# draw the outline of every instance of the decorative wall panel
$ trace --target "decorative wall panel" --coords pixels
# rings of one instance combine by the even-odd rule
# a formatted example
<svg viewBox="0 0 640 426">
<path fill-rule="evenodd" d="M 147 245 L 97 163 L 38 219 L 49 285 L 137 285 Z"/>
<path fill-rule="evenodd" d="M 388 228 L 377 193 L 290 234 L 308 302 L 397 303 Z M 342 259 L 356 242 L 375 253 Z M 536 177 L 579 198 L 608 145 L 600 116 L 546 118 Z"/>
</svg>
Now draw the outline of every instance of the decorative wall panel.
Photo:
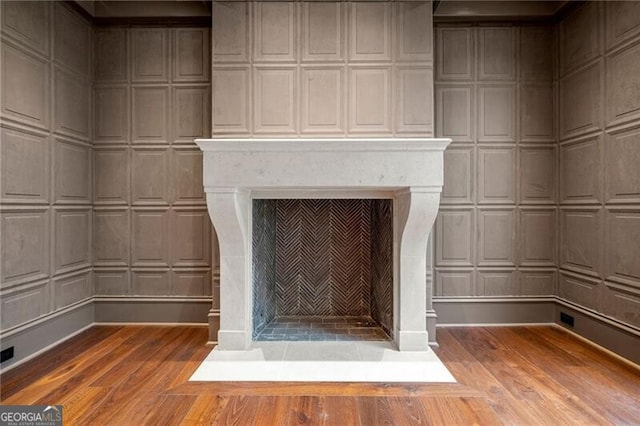
<svg viewBox="0 0 640 426">
<path fill-rule="evenodd" d="M 39 2 L 13 1 L 0 3 L 1 34 L 0 141 L 0 228 L 0 333 L 2 337 L 37 319 L 46 320 L 46 316 L 92 296 L 92 160 L 91 129 L 92 115 L 91 70 L 93 30 L 89 22 L 64 2 Z"/>
<path fill-rule="evenodd" d="M 462 80 L 472 80 L 474 76 L 475 57 L 474 44 L 475 28 L 469 27 L 449 27 L 441 26 L 436 29 L 437 54 L 436 65 L 436 79 L 439 81 Z"/>
<path fill-rule="evenodd" d="M 520 203 L 525 204 L 555 204 L 556 198 L 556 188 L 557 184 L 556 173 L 556 161 L 557 163 L 556 148 L 553 146 L 520 146 L 519 153 L 520 164 L 518 169 L 520 174 L 519 178 L 520 188 Z"/>
<path fill-rule="evenodd" d="M 2 115 L 40 128 L 47 128 L 49 121 L 49 74 L 47 62 L 39 57 L 16 49 L 3 42 L 1 46 L 2 65 L 2 79 L 1 83 L 2 93 Z"/>
<path fill-rule="evenodd" d="M 475 214 L 474 210 L 447 210 L 442 206 L 435 223 L 436 261 L 436 266 L 461 266 L 470 267 L 474 265 L 474 243 L 473 239 L 475 226 Z"/>
<path fill-rule="evenodd" d="M 160 28 L 134 28 L 129 32 L 131 39 L 132 52 L 131 56 L 132 60 L 132 82 L 167 82 L 169 78 L 169 74 L 168 57 L 169 53 L 168 30 Z"/>
<path fill-rule="evenodd" d="M 170 181 L 174 183 L 173 202 L 174 205 L 205 205 L 206 203 L 202 183 L 202 165 L 203 167 L 202 153 L 198 148 L 188 147 L 175 147 L 171 155 L 173 163 L 171 167 L 171 176 Z"/>
<path fill-rule="evenodd" d="M 303 2 L 301 6 L 302 8 L 302 61 L 341 61 L 344 57 L 344 21 L 343 4 L 339 2 Z"/>
<path fill-rule="evenodd" d="M 142 86 L 134 87 L 132 91 L 133 104 L 132 123 L 133 132 L 132 137 L 132 143 L 169 143 L 169 118 L 168 120 L 170 95 L 167 87 Z"/>
<path fill-rule="evenodd" d="M 253 53 L 254 60 L 259 61 L 291 61 L 295 60 L 296 54 L 296 30 L 297 4 L 293 2 L 254 2 L 254 23 L 255 41 Z"/>
<path fill-rule="evenodd" d="M 480 209 L 477 216 L 478 224 L 478 266 L 515 266 L 515 261 L 516 257 L 515 250 L 516 219 L 514 210 L 500 210 L 492 209 L 490 210 Z"/>
<path fill-rule="evenodd" d="M 127 57 L 128 59 L 128 43 L 127 30 L 124 28 L 100 28 L 94 30 L 95 80 L 106 82 L 122 82 L 127 80 L 128 76 Z"/>
<path fill-rule="evenodd" d="M 606 192 L 605 201 L 609 203 L 629 203 L 640 204 L 640 167 L 637 166 L 640 164 L 640 130 L 636 128 L 631 130 L 613 133 L 606 135 L 605 152 L 605 167 L 606 171 L 605 180 L 605 190 Z"/>
<path fill-rule="evenodd" d="M 130 232 L 129 211 L 121 208 L 112 208 L 108 209 L 98 209 L 94 210 L 93 219 L 93 236 L 94 240 L 93 263 L 95 267 L 108 266 L 127 266 L 129 263 Z"/>
<path fill-rule="evenodd" d="M 3 331 L 31 320 L 39 318 L 48 313 L 52 310 L 50 299 L 51 292 L 49 282 L 45 280 L 33 283 L 2 292 L 0 295 L 0 325 Z"/>
<path fill-rule="evenodd" d="M 607 243 L 608 250 L 606 254 L 607 258 L 607 280 L 624 284 L 634 287 L 640 290 L 640 262 L 638 262 L 638 253 L 640 253 L 640 211 L 636 208 L 632 210 L 610 208 L 612 209 L 607 212 Z"/>
<path fill-rule="evenodd" d="M 637 165 L 640 158 L 638 131 L 640 124 L 640 94 L 638 90 L 640 66 L 640 5 L 636 2 L 588 2 L 566 17 L 560 25 L 562 30 L 560 58 L 563 70 L 572 67 L 576 69 L 560 81 L 559 93 L 561 98 L 560 125 L 562 138 L 559 161 L 561 203 L 576 205 L 563 207 L 561 217 L 560 267 L 561 277 L 558 292 L 559 296 L 625 323 L 638 326 L 640 317 L 639 301 L 638 240 L 640 201 L 640 176 Z M 600 45 L 602 39 L 605 43 L 605 51 Z M 589 132 L 588 136 L 579 136 L 584 132 Z"/>
<path fill-rule="evenodd" d="M 637 37 L 640 33 L 640 5 L 636 2 L 627 2 L 620 1 L 616 2 L 604 2 L 606 18 L 605 24 L 606 32 L 606 47 L 610 48 L 633 37 Z"/>
<path fill-rule="evenodd" d="M 123 205 L 129 202 L 130 185 L 129 172 L 130 155 L 128 147 L 110 147 L 108 148 L 98 148 L 94 149 L 94 157 L 93 162 L 94 166 L 93 179 L 93 184 L 94 204 L 98 205 L 109 204 L 116 204 Z"/>
<path fill-rule="evenodd" d="M 566 203 L 577 202 L 584 203 L 597 203 L 602 199 L 601 192 L 601 147 L 600 136 L 595 138 L 581 139 L 562 144 L 560 146 L 560 164 L 562 164 L 560 178 L 560 203 Z"/>
<path fill-rule="evenodd" d="M 397 134 L 427 136 L 434 135 L 432 96 L 433 62 L 431 28 L 431 3 L 419 1 L 409 3 L 375 2 L 253 2 L 218 2 L 214 7 L 213 51 L 212 130 L 216 137 L 287 135 L 293 137 L 372 135 L 387 138 Z"/>
<path fill-rule="evenodd" d="M 553 26 L 469 23 L 439 23 L 436 27 L 435 135 L 454 139 L 445 153 L 444 184 L 439 215 L 434 230 L 435 283 L 434 294 L 440 297 L 490 297 L 548 295 L 555 294 L 557 262 L 557 161 L 555 60 L 555 39 Z"/>
<path fill-rule="evenodd" d="M 520 35 L 518 52 L 519 56 L 519 69 L 521 81 L 527 80 L 538 81 L 549 81 L 553 80 L 554 72 L 553 55 L 549 53 L 554 51 L 555 38 L 551 27 L 520 27 L 519 30 Z"/>
<path fill-rule="evenodd" d="M 169 158 L 170 150 L 159 147 L 157 148 L 142 149 L 137 148 L 132 151 L 132 202 L 137 205 L 148 204 L 163 205 L 168 203 L 170 198 L 168 182 L 169 174 Z"/>
<path fill-rule="evenodd" d="M 209 133 L 210 125 L 210 108 L 211 102 L 209 92 L 211 88 L 207 85 L 201 86 L 188 86 L 174 87 L 172 104 L 174 109 L 173 138 L 173 143 L 184 143 L 192 145 L 194 139 L 200 137 Z"/>
<path fill-rule="evenodd" d="M 391 128 L 390 105 L 390 86 L 391 68 L 350 67 L 349 85 L 351 89 L 349 102 L 350 132 L 389 132 Z"/>
<path fill-rule="evenodd" d="M 297 132 L 296 116 L 297 106 L 295 89 L 296 83 L 296 68 L 267 68 L 261 67 L 255 69 L 254 97 L 255 107 L 254 113 L 255 121 L 254 132 L 259 133 L 268 133 L 289 134 Z"/>
<path fill-rule="evenodd" d="M 610 126 L 632 120 L 636 120 L 640 119 L 640 44 L 637 44 L 611 55 L 606 58 L 607 98 L 607 106 L 606 110 L 608 125 Z"/>
<path fill-rule="evenodd" d="M 3 254 L 1 263 L 2 273 L 0 286 L 3 288 L 14 284 L 46 278 L 49 273 L 49 214 L 45 211 L 21 211 L 19 212 L 4 212 L 0 214 L 2 231 L 1 239 Z"/>
<path fill-rule="evenodd" d="M 173 209 L 171 220 L 172 242 L 172 267 L 207 267 L 210 262 L 210 246 L 211 242 L 210 227 L 210 219 L 206 209 L 198 209 L 183 207 Z"/>
<path fill-rule="evenodd" d="M 515 35 L 514 30 L 510 27 L 482 27 L 478 29 L 479 49 L 479 67 L 478 76 L 480 80 L 515 80 L 515 70 L 516 66 L 515 55 Z"/>
<path fill-rule="evenodd" d="M 245 134 L 250 132 L 250 104 L 249 100 L 250 92 L 250 71 L 247 67 L 235 68 L 214 68 L 213 73 L 212 85 L 213 109 L 213 135 L 236 134 Z"/>
<path fill-rule="evenodd" d="M 533 266 L 541 266 L 554 267 L 556 264 L 556 256 L 555 256 L 557 239 L 556 238 L 556 210 L 552 208 L 538 208 L 534 209 L 530 208 L 524 209 L 519 210 L 520 216 L 520 226 L 521 232 L 519 265 L 528 267 Z"/>
<path fill-rule="evenodd" d="M 173 66 L 173 81 L 180 82 L 199 82 L 208 83 L 210 74 L 210 63 L 209 30 L 205 28 L 178 28 L 173 30 L 173 49 L 174 55 L 171 59 Z"/>
<path fill-rule="evenodd" d="M 56 209 L 54 213 L 54 267 L 57 274 L 64 273 L 74 270 L 89 267 L 91 266 L 92 258 L 91 254 L 92 246 L 92 212 L 83 208 L 73 208 L 69 207 Z"/>
<path fill-rule="evenodd" d="M 549 270 L 533 269 L 526 269 L 520 268 L 520 290 L 521 294 L 526 296 L 529 295 L 533 296 L 540 295 L 553 295 L 557 294 L 557 276 L 556 267 Z"/>
<path fill-rule="evenodd" d="M 396 59 L 399 61 L 407 61 L 411 62 L 432 60 L 432 38 L 433 31 L 431 15 L 431 5 L 427 2 L 396 2 L 396 17 L 397 50 Z"/>
<path fill-rule="evenodd" d="M 213 5 L 213 21 L 212 25 L 213 35 L 213 58 L 214 62 L 242 62 L 248 60 L 249 51 L 248 47 L 249 41 L 249 23 L 248 25 L 250 2 L 222 1 L 216 1 Z"/>
<path fill-rule="evenodd" d="M 49 160 L 48 149 L 49 141 L 44 135 L 3 128 L 0 132 L 2 143 L 0 147 L 1 167 L 0 173 L 2 185 L 1 192 L 2 202 L 9 202 L 22 203 L 26 202 L 35 203 L 47 203 L 49 188 Z"/>
<path fill-rule="evenodd" d="M 93 139 L 94 143 L 126 143 L 129 138 L 129 120 L 130 114 L 129 107 L 130 103 L 129 98 L 129 89 L 125 86 L 107 86 L 94 88 L 94 135 Z"/>
<path fill-rule="evenodd" d="M 536 84 L 524 85 L 520 85 L 520 141 L 525 142 L 555 142 L 554 115 L 554 87 L 550 84 Z"/>
<path fill-rule="evenodd" d="M 171 293 L 170 277 L 168 271 L 157 270 L 153 269 L 147 270 L 140 270 L 134 269 L 132 272 L 132 290 L 134 295 L 151 296 L 160 296 L 167 295 Z"/>
<path fill-rule="evenodd" d="M 53 26 L 54 30 L 54 44 L 53 49 L 55 62 L 59 65 L 67 67 L 83 76 L 89 76 L 91 56 L 90 52 L 91 46 L 91 28 L 85 20 L 76 13 L 56 1 L 54 4 L 55 21 Z"/>
<path fill-rule="evenodd" d="M 131 295 L 129 271 L 128 269 L 103 269 L 95 266 L 94 271 L 94 293 L 96 296 L 111 295 Z"/>
<path fill-rule="evenodd" d="M 478 275 L 476 283 L 476 294 L 483 296 L 504 296 L 517 295 L 521 293 L 515 271 L 489 270 L 478 271 Z"/>
<path fill-rule="evenodd" d="M 590 309 L 597 309 L 599 302 L 601 290 L 597 280 L 587 278 L 579 275 L 561 272 L 559 276 L 558 291 L 558 296 L 569 301 Z"/>
<path fill-rule="evenodd" d="M 91 272 L 87 271 L 80 274 L 76 274 L 69 276 L 61 277 L 53 280 L 54 306 L 55 309 L 60 309 L 86 299 L 92 295 L 91 280 Z"/>
<path fill-rule="evenodd" d="M 53 71 L 54 77 L 55 98 L 54 121 L 54 128 L 57 133 L 79 138 L 86 140 L 90 138 L 90 122 L 91 118 L 90 111 L 90 84 L 73 74 L 66 72 L 56 66 Z"/>
<path fill-rule="evenodd" d="M 344 67 L 317 67 L 304 67 L 301 71 L 301 85 L 302 89 L 301 100 L 301 132 L 306 133 L 344 133 L 343 115 L 344 111 L 342 95 L 344 83 Z"/>
<path fill-rule="evenodd" d="M 474 271 L 465 271 L 459 270 L 455 271 L 441 270 L 437 269 L 435 274 L 436 290 L 436 295 L 445 297 L 456 296 L 471 296 L 475 294 L 474 277 Z"/>
<path fill-rule="evenodd" d="M 433 77 L 431 67 L 419 68 L 414 66 L 410 67 L 403 67 L 399 66 L 394 69 L 398 80 L 396 84 L 397 91 L 396 96 L 397 101 L 396 106 L 397 112 L 396 131 L 399 133 L 409 132 L 414 132 L 418 133 L 425 132 L 433 133 Z"/>
<path fill-rule="evenodd" d="M 55 201 L 58 203 L 77 204 L 90 204 L 92 199 L 91 192 L 91 180 L 86 177 L 92 174 L 91 167 L 91 148 L 86 145 L 72 142 L 56 138 L 54 143 L 55 159 L 54 179 L 55 183 Z"/>
<path fill-rule="evenodd" d="M 600 118 L 602 105 L 600 77 L 602 72 L 602 65 L 600 62 L 576 72 L 562 79 L 560 83 L 560 139 L 565 139 L 571 136 L 576 136 L 585 133 L 597 131 L 600 127 Z"/>
<path fill-rule="evenodd" d="M 444 184 L 441 196 L 441 202 L 444 204 L 472 204 L 474 201 L 474 185 L 476 180 L 474 175 L 475 161 L 474 148 L 465 146 L 454 146 L 448 148 L 444 154 Z"/>
<path fill-rule="evenodd" d="M 511 85 L 482 85 L 478 87 L 478 104 L 477 108 L 478 114 L 478 142 L 515 142 L 515 123 L 516 119 L 515 108 L 515 87 Z"/>
<path fill-rule="evenodd" d="M 96 67 L 105 66 L 104 71 L 96 71 L 94 88 L 96 135 L 93 179 L 95 211 L 94 216 L 94 290 L 96 295 L 117 296 L 153 296 L 189 298 L 211 296 L 213 287 L 212 259 L 217 257 L 212 251 L 212 227 L 206 214 L 202 182 L 202 156 L 192 139 L 210 136 L 212 119 L 217 127 L 224 122 L 230 132 L 249 126 L 248 99 L 250 89 L 248 68 L 236 65 L 214 73 L 216 81 L 212 90 L 210 55 L 234 61 L 248 58 L 248 8 L 245 2 L 224 3 L 215 1 L 214 25 L 224 36 L 211 42 L 209 28 L 179 25 L 115 27 L 103 26 L 96 30 Z M 236 105 L 244 109 L 239 114 Z"/>
<path fill-rule="evenodd" d="M 516 198 L 515 148 L 511 147 L 478 147 L 478 203 L 487 204 L 499 204 L 510 203 L 515 204 Z"/>
<path fill-rule="evenodd" d="M 436 136 L 451 138 L 454 144 L 457 142 L 474 142 L 475 107 L 474 88 L 472 85 L 459 86 L 461 85 L 451 86 L 436 85 L 435 107 L 436 125 Z"/>
<path fill-rule="evenodd" d="M 50 9 L 48 4 L 44 2 L 2 2 L 1 6 L 2 27 L 3 35 L 6 35 L 22 44 L 29 49 L 31 49 L 45 56 L 49 56 L 49 41 Z"/>
<path fill-rule="evenodd" d="M 170 215 L 168 210 L 137 209 L 132 212 L 132 230 L 131 234 L 132 244 L 132 265 L 144 267 L 157 266 L 169 266 L 170 247 L 168 243 L 170 240 Z"/>
<path fill-rule="evenodd" d="M 391 5 L 389 2 L 367 2 L 369 3 L 350 2 L 350 34 L 349 45 L 350 59 L 353 61 L 387 61 L 391 60 Z"/>
<path fill-rule="evenodd" d="M 600 36 L 602 29 L 600 16 L 602 3 L 598 2 L 591 2 L 585 7 L 580 8 L 574 11 L 561 22 L 559 26 L 559 40 L 560 50 L 559 54 L 560 62 L 560 73 L 563 75 L 572 70 L 598 57 L 601 48 L 600 43 Z"/>
<path fill-rule="evenodd" d="M 560 213 L 561 219 L 560 266 L 565 269 L 572 270 L 588 276 L 599 277 L 601 272 L 602 228 L 602 212 L 600 208 L 582 208 L 580 209 L 562 209 Z"/>
</svg>

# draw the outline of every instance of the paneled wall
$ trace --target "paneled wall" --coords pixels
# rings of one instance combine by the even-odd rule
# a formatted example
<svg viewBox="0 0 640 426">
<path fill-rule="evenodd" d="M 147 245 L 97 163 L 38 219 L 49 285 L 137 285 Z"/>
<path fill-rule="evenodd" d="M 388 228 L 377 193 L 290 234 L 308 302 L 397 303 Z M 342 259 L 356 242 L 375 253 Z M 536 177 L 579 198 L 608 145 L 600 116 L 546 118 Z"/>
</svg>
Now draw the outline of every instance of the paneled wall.
<svg viewBox="0 0 640 426">
<path fill-rule="evenodd" d="M 0 283 L 0 328 L 4 333 L 35 319 L 65 310 L 86 302 L 92 296 L 92 190 L 90 177 L 92 173 L 91 96 L 91 24 L 60 2 L 1 2 L 1 83 L 0 130 L 1 146 L 0 203 L 0 244 L 1 248 Z"/>
<path fill-rule="evenodd" d="M 558 294 L 562 298 L 630 324 L 640 327 L 640 2 L 589 2 L 562 20 L 558 26 L 559 87 L 560 235 L 560 270 Z"/>
<path fill-rule="evenodd" d="M 258 137 L 281 136 L 301 137 L 322 136 L 332 137 L 372 135 L 377 136 L 405 135 L 433 136 L 433 75 L 431 2 L 408 1 L 386 2 L 259 2 L 215 1 L 213 12 L 213 132 L 216 137 L 254 136 Z"/>
<path fill-rule="evenodd" d="M 109 27 L 95 27 L 94 144 L 94 171 L 93 175 L 94 211 L 93 229 L 95 245 L 93 258 L 96 296 L 162 296 L 199 297 L 211 295 L 211 227 L 202 188 L 202 155 L 193 138 L 210 136 L 210 32 L 208 28 L 182 27 Z"/>
<path fill-rule="evenodd" d="M 556 291 L 557 202 L 556 141 L 554 107 L 554 76 L 553 71 L 554 31 L 550 26 L 449 24 L 438 24 L 435 31 L 435 123 L 436 135 L 454 139 L 445 153 L 445 181 L 434 235 L 435 279 L 434 296 L 439 297 L 515 296 L 553 295 Z"/>
</svg>

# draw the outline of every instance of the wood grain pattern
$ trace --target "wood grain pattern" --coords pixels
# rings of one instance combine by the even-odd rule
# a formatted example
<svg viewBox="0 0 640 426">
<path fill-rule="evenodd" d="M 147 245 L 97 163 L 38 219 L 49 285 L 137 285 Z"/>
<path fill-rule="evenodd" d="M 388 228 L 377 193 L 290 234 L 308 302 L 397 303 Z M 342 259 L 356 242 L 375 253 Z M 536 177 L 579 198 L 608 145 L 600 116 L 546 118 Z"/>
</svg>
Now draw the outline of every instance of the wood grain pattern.
<svg viewBox="0 0 640 426">
<path fill-rule="evenodd" d="M 637 424 L 640 417 L 640 369 L 624 363 L 574 337 L 558 327 L 445 328 L 438 331 L 438 354 L 460 383 L 453 384 L 333 383 L 222 383 L 188 382 L 189 377 L 209 352 L 206 327 L 99 326 L 86 331 L 33 360 L 0 376 L 0 396 L 2 404 L 63 404 L 66 425 L 211 424 L 270 425 L 317 424 L 329 425 L 510 424 Z"/>
</svg>

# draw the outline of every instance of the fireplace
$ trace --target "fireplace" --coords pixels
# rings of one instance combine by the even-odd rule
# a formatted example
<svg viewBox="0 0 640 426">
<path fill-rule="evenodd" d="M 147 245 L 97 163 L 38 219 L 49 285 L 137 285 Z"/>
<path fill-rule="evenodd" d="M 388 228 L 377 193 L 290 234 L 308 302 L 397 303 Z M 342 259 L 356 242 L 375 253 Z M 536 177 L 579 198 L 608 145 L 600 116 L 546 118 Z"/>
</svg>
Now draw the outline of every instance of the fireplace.
<svg viewBox="0 0 640 426">
<path fill-rule="evenodd" d="M 252 259 L 253 299 L 252 303 L 253 341 L 354 341 L 391 340 L 393 333 L 393 231 L 392 199 L 253 199 Z"/>
<path fill-rule="evenodd" d="M 331 214 L 331 203 L 337 211 L 350 203 L 369 215 L 369 225 L 376 220 L 385 221 L 383 211 L 388 211 L 392 237 L 385 255 L 391 275 L 388 316 L 380 315 L 376 319 L 371 309 L 362 316 L 377 320 L 376 324 L 400 351 L 420 351 L 428 349 L 427 312 L 431 305 L 431 292 L 427 285 L 426 263 L 428 238 L 437 213 L 443 178 L 443 151 L 451 140 L 422 138 L 354 139 L 202 139 L 196 141 L 204 154 L 203 178 L 209 213 L 217 233 L 220 250 L 220 323 L 217 339 L 219 350 L 248 350 L 252 343 L 276 316 L 270 309 L 257 304 L 254 295 L 258 292 L 265 298 L 278 298 L 277 291 L 270 295 L 264 287 L 272 285 L 270 274 L 277 274 L 277 264 L 270 271 L 267 266 L 274 256 L 261 246 L 268 237 L 259 234 L 271 226 L 278 227 L 278 223 L 264 223 L 276 219 L 279 205 L 284 222 L 293 209 L 317 208 L 320 216 Z M 359 317 L 336 309 L 337 316 L 328 311 L 309 317 Z M 313 265 L 298 266 L 307 273 L 322 270 Z M 374 259 L 369 235 L 369 260 L 379 264 L 381 255 Z M 306 248 L 298 244 L 289 257 Z M 324 278 L 310 276 L 308 280 L 316 284 Z M 376 228 L 369 228 L 370 234 L 381 233 L 376 223 Z M 341 270 L 358 276 L 346 266 Z M 307 313 L 309 306 L 303 307 L 298 313 Z M 254 227 L 261 220 L 262 226 Z"/>
</svg>

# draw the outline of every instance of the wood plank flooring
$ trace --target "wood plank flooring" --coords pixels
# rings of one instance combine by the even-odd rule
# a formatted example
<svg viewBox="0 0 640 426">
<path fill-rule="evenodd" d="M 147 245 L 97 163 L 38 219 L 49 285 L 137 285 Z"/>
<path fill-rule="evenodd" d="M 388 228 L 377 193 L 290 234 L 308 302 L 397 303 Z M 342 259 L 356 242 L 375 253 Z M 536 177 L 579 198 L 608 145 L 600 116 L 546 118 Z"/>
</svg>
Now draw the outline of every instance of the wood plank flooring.
<svg viewBox="0 0 640 426">
<path fill-rule="evenodd" d="M 201 424 L 272 425 L 320 424 L 329 425 L 508 424 L 640 424 L 640 370 L 614 358 L 557 327 L 444 328 L 438 330 L 439 347 L 436 352 L 460 383 L 455 384 L 271 383 L 220 383 L 188 382 L 188 378 L 212 348 L 205 346 L 207 331 L 205 327 L 100 326 L 88 330 L 35 359 L 0 376 L 0 401 L 4 404 L 63 404 L 65 425 L 197 425 Z"/>
</svg>

